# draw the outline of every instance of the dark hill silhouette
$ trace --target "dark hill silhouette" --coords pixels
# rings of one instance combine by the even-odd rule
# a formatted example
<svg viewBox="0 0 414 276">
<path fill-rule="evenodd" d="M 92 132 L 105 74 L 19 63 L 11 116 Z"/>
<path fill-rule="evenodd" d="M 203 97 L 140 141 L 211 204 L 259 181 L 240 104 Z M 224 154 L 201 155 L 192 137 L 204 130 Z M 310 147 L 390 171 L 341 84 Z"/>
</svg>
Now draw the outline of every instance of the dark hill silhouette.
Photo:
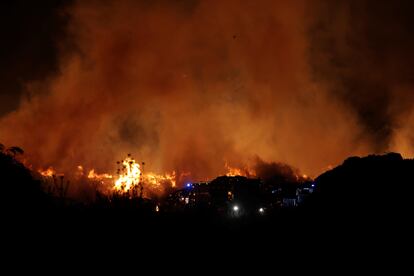
<svg viewBox="0 0 414 276">
<path fill-rule="evenodd" d="M 315 180 L 315 184 L 316 188 L 312 198 L 306 207 L 311 209 L 319 214 L 329 215 L 334 218 L 342 219 L 346 217 L 352 219 L 379 219 L 384 220 L 401 217 L 411 213 L 410 209 L 413 201 L 414 169 L 414 160 L 407 159 L 403 159 L 401 155 L 397 153 L 390 153 L 383 155 L 371 155 L 362 158 L 358 157 L 351 157 L 345 160 L 342 165 L 324 173 Z"/>
<path fill-rule="evenodd" d="M 0 206 L 10 212 L 17 211 L 17 210 L 31 212 L 39 209 L 45 207 L 48 201 L 48 198 L 41 188 L 41 182 L 33 178 L 31 171 L 16 159 L 16 154 L 22 154 L 23 152 L 20 148 L 16 147 L 5 149 L 3 145 L 1 145 L 0 150 Z"/>
</svg>

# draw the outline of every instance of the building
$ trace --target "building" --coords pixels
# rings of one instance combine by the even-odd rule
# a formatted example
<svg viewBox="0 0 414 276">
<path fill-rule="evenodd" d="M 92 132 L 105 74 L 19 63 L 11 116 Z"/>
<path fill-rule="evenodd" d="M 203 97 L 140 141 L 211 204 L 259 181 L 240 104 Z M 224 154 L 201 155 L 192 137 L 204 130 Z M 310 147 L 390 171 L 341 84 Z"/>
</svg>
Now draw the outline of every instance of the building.
<svg viewBox="0 0 414 276">
<path fill-rule="evenodd" d="M 307 196 L 313 192 L 313 183 L 265 183 L 259 179 L 253 179 L 241 176 L 220 176 L 209 182 L 203 182 L 187 183 L 183 189 L 177 191 L 170 195 L 171 205 L 177 209 L 186 209 L 207 208 L 220 214 L 228 215 L 237 217 L 247 215 L 263 215 L 275 209 L 296 207 L 301 204 L 305 200 Z"/>
</svg>

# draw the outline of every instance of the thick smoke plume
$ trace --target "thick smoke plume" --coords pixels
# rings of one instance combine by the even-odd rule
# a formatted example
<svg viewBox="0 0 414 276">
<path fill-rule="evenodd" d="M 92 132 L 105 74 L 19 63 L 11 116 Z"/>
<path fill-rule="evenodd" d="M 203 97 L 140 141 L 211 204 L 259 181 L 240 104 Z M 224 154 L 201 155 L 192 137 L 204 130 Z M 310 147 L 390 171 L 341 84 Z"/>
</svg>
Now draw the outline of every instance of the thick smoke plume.
<svg viewBox="0 0 414 276">
<path fill-rule="evenodd" d="M 356 115 L 360 127 L 363 131 L 373 152 L 398 151 L 407 156 L 414 156 L 414 135 L 413 121 L 414 101 L 414 69 L 412 65 L 414 61 L 414 55 L 412 50 L 414 46 L 414 20 L 411 13 L 414 7 L 414 3 L 408 0 L 384 1 L 365 0 L 361 1 L 328 1 L 324 0 L 315 2 L 311 12 L 313 19 L 309 29 L 311 45 L 309 49 L 310 63 L 316 81 L 324 83 L 329 91 L 344 103 L 350 111 Z"/>
<path fill-rule="evenodd" d="M 288 165 L 283 163 L 275 162 L 265 162 L 257 157 L 255 165 L 255 170 L 256 176 L 266 183 L 279 184 L 284 184 L 289 183 L 287 184 L 299 183 L 308 180 L 306 177 L 299 174 L 299 170 Z"/>
<path fill-rule="evenodd" d="M 256 156 L 267 162 L 276 161 L 290 164 L 301 169 L 303 173 L 315 176 L 332 164 L 336 164 L 348 156 L 386 149 L 394 142 L 398 150 L 407 150 L 409 144 L 410 124 L 400 119 L 400 112 L 391 110 L 400 100 L 386 100 L 393 95 L 405 95 L 410 86 L 405 86 L 396 75 L 388 74 L 388 80 L 394 84 L 386 93 L 374 88 L 383 75 L 375 73 L 375 60 L 361 53 L 354 60 L 363 61 L 357 72 L 353 63 L 341 71 L 327 55 L 344 54 L 343 61 L 352 49 L 341 49 L 338 43 L 348 32 L 350 15 L 345 12 L 342 17 L 326 16 L 336 9 L 326 8 L 324 1 L 197 1 L 193 0 L 171 1 L 77 1 L 64 10 L 69 15 L 68 34 L 71 40 L 61 47 L 60 70 L 59 76 L 27 85 L 27 94 L 17 110 L 2 118 L 0 122 L 0 139 L 7 144 L 17 144 L 25 149 L 31 162 L 44 168 L 52 166 L 61 171 L 73 170 L 78 165 L 101 172 L 113 172 L 116 167 L 115 162 L 129 153 L 146 163 L 144 171 L 190 173 L 193 180 L 208 179 L 225 172 L 225 162 L 234 166 L 244 166 Z M 381 96 L 370 95 L 372 89 L 384 95 L 389 117 L 381 117 L 384 110 L 370 109 L 372 118 L 380 118 L 391 126 L 398 120 L 398 129 L 388 130 L 379 137 L 370 127 L 378 122 L 360 113 L 363 105 L 371 107 L 370 96 L 382 108 Z M 372 141 L 384 136 L 390 141 L 380 148 Z M 411 104 L 405 104 L 405 114 L 414 118 Z M 364 92 L 360 101 L 357 95 L 346 94 L 348 90 Z M 335 47 L 326 44 L 329 39 L 338 39 Z M 320 17 L 336 21 L 332 22 L 320 21 Z M 369 45 L 363 45 L 363 49 L 370 52 Z M 355 33 L 356 42 L 361 34 Z M 364 28 L 364 21 L 357 27 Z"/>
</svg>

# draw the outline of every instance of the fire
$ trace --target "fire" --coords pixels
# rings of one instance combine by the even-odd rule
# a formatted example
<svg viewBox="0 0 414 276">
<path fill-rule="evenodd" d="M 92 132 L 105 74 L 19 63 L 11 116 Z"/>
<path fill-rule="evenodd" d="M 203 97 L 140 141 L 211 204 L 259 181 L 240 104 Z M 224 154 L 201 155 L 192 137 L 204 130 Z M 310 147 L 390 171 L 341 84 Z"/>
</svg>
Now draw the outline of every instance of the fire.
<svg viewBox="0 0 414 276">
<path fill-rule="evenodd" d="M 235 168 L 229 167 L 228 169 L 228 173 L 227 171 L 226 176 L 241 176 L 242 174 L 241 169 L 237 168 Z"/>
<path fill-rule="evenodd" d="M 47 177 L 53 177 L 51 176 L 56 175 L 56 171 L 51 167 L 50 167 L 45 170 L 39 169 L 38 171 L 42 176 Z"/>
<path fill-rule="evenodd" d="M 144 180 L 145 182 L 154 186 L 158 186 L 164 183 L 171 183 L 171 187 L 175 187 L 176 185 L 176 174 L 174 170 L 171 174 L 159 175 L 153 173 L 149 173 L 144 176 Z"/>
<path fill-rule="evenodd" d="M 156 191 L 162 191 L 166 186 L 175 187 L 176 185 L 176 174 L 174 170 L 171 174 L 167 174 L 161 175 L 150 172 L 144 174 L 141 167 L 139 163 L 134 160 L 129 154 L 128 157 L 121 162 L 122 166 L 118 171 L 118 177 L 115 181 L 114 188 L 115 191 L 124 193 L 128 193 L 132 191 L 133 193 L 138 190 L 133 190 L 139 188 L 141 195 L 150 193 Z"/>
<path fill-rule="evenodd" d="M 96 188 L 108 195 L 112 192 L 123 193 L 128 194 L 132 197 L 137 196 L 149 196 L 163 193 L 167 187 L 176 187 L 177 179 L 176 172 L 162 174 L 158 174 L 150 172 L 144 174 L 141 165 L 129 155 L 124 160 L 118 163 L 119 165 L 117 175 L 109 173 L 99 173 L 95 170 L 97 169 L 85 170 L 82 165 L 78 165 L 74 171 L 74 173 L 67 173 L 76 183 L 84 183 L 87 181 L 97 184 Z M 52 166 L 46 169 L 39 169 L 38 172 L 44 177 L 60 176 L 64 174 L 58 174 Z"/>
<path fill-rule="evenodd" d="M 242 169 L 234 167 L 229 166 L 227 162 L 226 161 L 225 166 L 228 171 L 226 174 L 226 176 L 241 176 L 250 177 L 254 177 L 256 176 L 256 172 L 246 166 L 246 167 Z"/>
<path fill-rule="evenodd" d="M 96 179 L 100 180 L 107 179 L 111 179 L 114 177 L 111 175 L 106 173 L 100 174 L 96 173 L 94 169 L 90 170 L 87 177 L 90 179 Z"/>
<path fill-rule="evenodd" d="M 130 189 L 139 185 L 141 181 L 141 175 L 142 175 L 140 166 L 134 159 L 129 156 L 127 158 L 122 161 L 122 168 L 117 172 L 119 172 L 119 176 L 115 183 L 114 189 L 118 191 L 124 192 L 128 192 Z"/>
</svg>

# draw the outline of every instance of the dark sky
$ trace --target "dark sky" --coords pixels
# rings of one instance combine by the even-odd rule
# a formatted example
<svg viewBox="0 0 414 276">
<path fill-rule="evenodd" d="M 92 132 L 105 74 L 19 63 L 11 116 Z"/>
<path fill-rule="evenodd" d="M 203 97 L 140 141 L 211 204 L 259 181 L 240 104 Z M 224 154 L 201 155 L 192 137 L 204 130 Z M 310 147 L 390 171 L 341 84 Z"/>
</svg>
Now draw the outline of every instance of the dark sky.
<svg viewBox="0 0 414 276">
<path fill-rule="evenodd" d="M 70 1 L 64 0 L 51 0 L 35 1 L 13 0 L 7 0 L 0 3 L 0 35 L 1 39 L 0 50 L 0 116 L 17 108 L 21 94 L 26 83 L 37 80 L 41 80 L 57 72 L 58 68 L 58 43 L 65 39 L 65 27 L 67 23 L 68 17 L 62 12 L 62 8 L 69 4 Z"/>
</svg>

